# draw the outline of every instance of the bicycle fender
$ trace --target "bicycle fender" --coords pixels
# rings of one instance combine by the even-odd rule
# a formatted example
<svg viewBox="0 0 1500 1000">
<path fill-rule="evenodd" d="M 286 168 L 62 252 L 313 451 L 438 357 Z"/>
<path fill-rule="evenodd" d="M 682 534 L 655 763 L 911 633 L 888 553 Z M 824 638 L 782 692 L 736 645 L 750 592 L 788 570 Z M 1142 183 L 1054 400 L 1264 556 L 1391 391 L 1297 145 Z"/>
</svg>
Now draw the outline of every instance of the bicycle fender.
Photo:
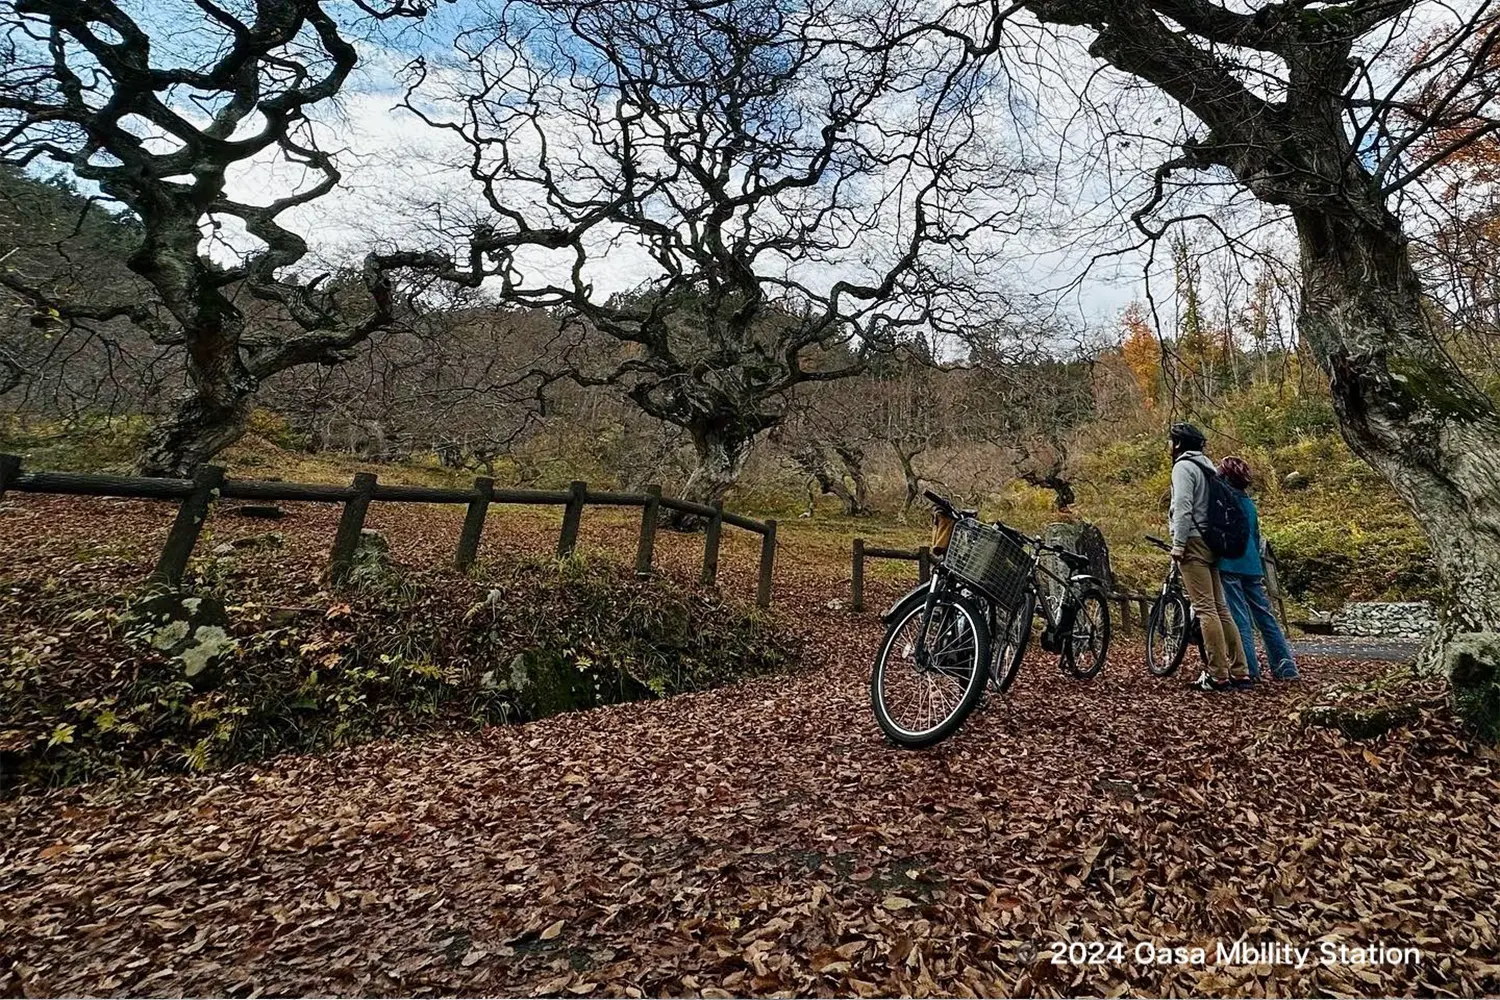
<svg viewBox="0 0 1500 1000">
<path fill-rule="evenodd" d="M 1105 585 L 1103 580 L 1096 576 L 1087 574 L 1077 574 L 1069 577 L 1069 581 L 1073 583 L 1091 583 L 1097 585 L 1100 590 L 1107 593 L 1108 589 Z"/>
<path fill-rule="evenodd" d="M 882 623 L 889 624 L 893 618 L 898 607 L 914 595 L 927 591 L 932 585 L 928 582 L 922 582 L 900 597 L 880 614 Z"/>
</svg>

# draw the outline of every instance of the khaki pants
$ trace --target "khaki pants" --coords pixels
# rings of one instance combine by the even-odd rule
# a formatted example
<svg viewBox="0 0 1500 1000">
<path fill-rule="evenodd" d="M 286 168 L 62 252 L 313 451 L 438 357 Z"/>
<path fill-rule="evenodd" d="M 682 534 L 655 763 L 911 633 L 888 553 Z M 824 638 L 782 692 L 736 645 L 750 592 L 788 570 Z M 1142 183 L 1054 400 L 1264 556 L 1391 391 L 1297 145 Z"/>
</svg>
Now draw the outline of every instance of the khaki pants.
<svg viewBox="0 0 1500 1000">
<path fill-rule="evenodd" d="M 1247 678 L 1249 673 L 1240 635 L 1226 602 L 1222 581 L 1211 551 L 1201 538 L 1192 538 L 1187 542 L 1181 564 L 1181 571 L 1184 587 L 1200 622 L 1211 674 L 1218 681 Z"/>
</svg>

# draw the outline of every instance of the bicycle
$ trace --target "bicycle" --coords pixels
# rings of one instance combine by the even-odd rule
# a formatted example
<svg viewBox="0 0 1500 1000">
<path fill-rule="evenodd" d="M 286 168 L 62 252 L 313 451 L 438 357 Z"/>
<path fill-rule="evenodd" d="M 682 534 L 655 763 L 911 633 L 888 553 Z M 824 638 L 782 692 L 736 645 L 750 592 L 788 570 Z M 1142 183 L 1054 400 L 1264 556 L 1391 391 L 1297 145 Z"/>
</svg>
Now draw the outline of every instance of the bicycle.
<svg viewBox="0 0 1500 1000">
<path fill-rule="evenodd" d="M 1170 677 L 1179 667 L 1190 644 L 1196 645 L 1201 662 L 1207 663 L 1200 622 L 1184 590 L 1180 566 L 1176 560 L 1172 560 L 1160 593 L 1153 604 L 1148 623 L 1146 641 L 1148 671 L 1155 677 Z M 1147 535 L 1146 541 L 1170 553 L 1172 547 L 1162 539 Z"/>
<path fill-rule="evenodd" d="M 933 551 L 940 555 L 928 582 L 920 584 L 881 614 L 887 628 L 871 671 L 871 703 L 878 723 L 890 742 L 912 749 L 934 745 L 956 732 L 981 699 L 986 687 L 1003 692 L 1014 682 L 1038 612 L 1046 624 L 1040 639 L 1043 649 L 1058 654 L 1060 667 L 1081 680 L 1097 676 L 1104 666 L 1111 639 L 1110 613 L 1102 582 L 1086 573 L 1088 559 L 999 523 L 981 524 L 975 511 L 957 509 L 950 501 L 928 490 L 923 494 L 935 507 Z M 1065 578 L 1041 564 L 1043 553 L 1054 553 L 1072 573 Z M 991 637 L 1003 633 L 1004 639 L 992 657 Z M 1049 578 L 1057 587 L 1043 587 Z"/>
</svg>

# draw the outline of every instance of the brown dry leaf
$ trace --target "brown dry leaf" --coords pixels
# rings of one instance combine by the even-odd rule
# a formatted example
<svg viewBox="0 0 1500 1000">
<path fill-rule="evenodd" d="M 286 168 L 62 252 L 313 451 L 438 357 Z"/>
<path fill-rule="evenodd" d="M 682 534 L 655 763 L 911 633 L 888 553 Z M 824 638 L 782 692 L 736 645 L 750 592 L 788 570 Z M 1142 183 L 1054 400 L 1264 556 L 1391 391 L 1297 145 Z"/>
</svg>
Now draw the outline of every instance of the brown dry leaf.
<svg viewBox="0 0 1500 1000">
<path fill-rule="evenodd" d="M 1203 699 L 1145 674 L 1139 634 L 1117 633 L 1106 671 L 1081 685 L 1033 648 L 1013 688 L 974 713 L 958 736 L 927 752 L 896 752 L 883 742 L 868 709 L 869 660 L 884 631 L 876 616 L 826 611 L 828 595 L 848 592 L 847 537 L 789 528 L 778 555 L 773 622 L 806 644 L 810 669 L 686 695 L 470 731 L 468 719 L 428 718 L 424 731 L 325 752 L 290 753 L 222 772 L 27 792 L 0 801 L 0 881 L 5 897 L 0 994 L 248 995 L 260 989 L 307 995 L 916 995 L 1183 995 L 1196 989 L 1222 995 L 1490 995 L 1500 990 L 1492 900 L 1500 896 L 1496 765 L 1441 711 L 1374 747 L 1379 768 L 1335 731 L 1300 728 L 1294 708 L 1335 686 L 1369 684 L 1389 667 L 1304 656 L 1302 689 L 1268 686 L 1235 699 Z M 0 549 L 0 649 L 50 650 L 43 666 L 100 683 L 149 667 L 107 627 L 83 627 L 44 609 L 48 586 L 68 595 L 68 607 L 109 607 L 150 569 L 151 559 L 74 559 L 86 547 L 165 537 L 174 505 L 6 495 L 0 529 L 35 512 L 48 526 Z M 377 502 L 369 515 L 426 593 L 396 615 L 369 594 L 341 595 L 336 630 L 315 611 L 241 666 L 250 671 L 293 659 L 301 671 L 336 653 L 335 671 L 397 649 L 446 649 L 473 626 L 461 616 L 484 597 L 484 584 L 446 571 L 463 512 Z M 1120 939 L 1180 944 L 1257 935 L 1264 926 L 1298 941 L 1338 940 L 1421 946 L 1423 964 L 1364 967 L 1365 978 L 1277 967 L 1269 976 L 1204 975 L 1176 966 L 1053 966 L 1039 942 Z M 246 606 L 329 608 L 320 562 L 339 520 L 336 506 L 289 505 L 286 547 L 267 554 L 266 569 L 226 583 Z M 555 551 L 557 523 L 508 507 L 491 555 Z M 630 564 L 638 541 L 639 513 L 589 509 L 584 539 Z M 754 591 L 758 539 L 725 530 L 719 600 Z M 662 532 L 655 543 L 662 572 L 690 582 L 701 571 L 702 537 Z M 899 595 L 907 581 L 871 570 L 865 599 L 877 609 Z M 252 608 L 236 626 L 244 640 L 266 624 Z M 1128 791 L 1100 796 L 1101 774 Z"/>
</svg>

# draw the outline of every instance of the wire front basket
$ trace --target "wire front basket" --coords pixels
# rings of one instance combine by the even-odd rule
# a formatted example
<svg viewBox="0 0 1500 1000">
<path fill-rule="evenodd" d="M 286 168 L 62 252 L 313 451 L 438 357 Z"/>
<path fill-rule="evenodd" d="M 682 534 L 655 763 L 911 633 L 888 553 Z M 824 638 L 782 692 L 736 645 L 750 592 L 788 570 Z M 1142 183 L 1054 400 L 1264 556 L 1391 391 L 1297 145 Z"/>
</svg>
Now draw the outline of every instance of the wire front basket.
<svg viewBox="0 0 1500 1000">
<path fill-rule="evenodd" d="M 1023 546 L 1007 534 L 973 520 L 961 520 L 954 525 L 944 565 L 963 580 L 980 589 L 1000 606 L 1008 610 L 1015 610 L 1021 603 L 1031 576 L 1032 561 Z"/>
</svg>

